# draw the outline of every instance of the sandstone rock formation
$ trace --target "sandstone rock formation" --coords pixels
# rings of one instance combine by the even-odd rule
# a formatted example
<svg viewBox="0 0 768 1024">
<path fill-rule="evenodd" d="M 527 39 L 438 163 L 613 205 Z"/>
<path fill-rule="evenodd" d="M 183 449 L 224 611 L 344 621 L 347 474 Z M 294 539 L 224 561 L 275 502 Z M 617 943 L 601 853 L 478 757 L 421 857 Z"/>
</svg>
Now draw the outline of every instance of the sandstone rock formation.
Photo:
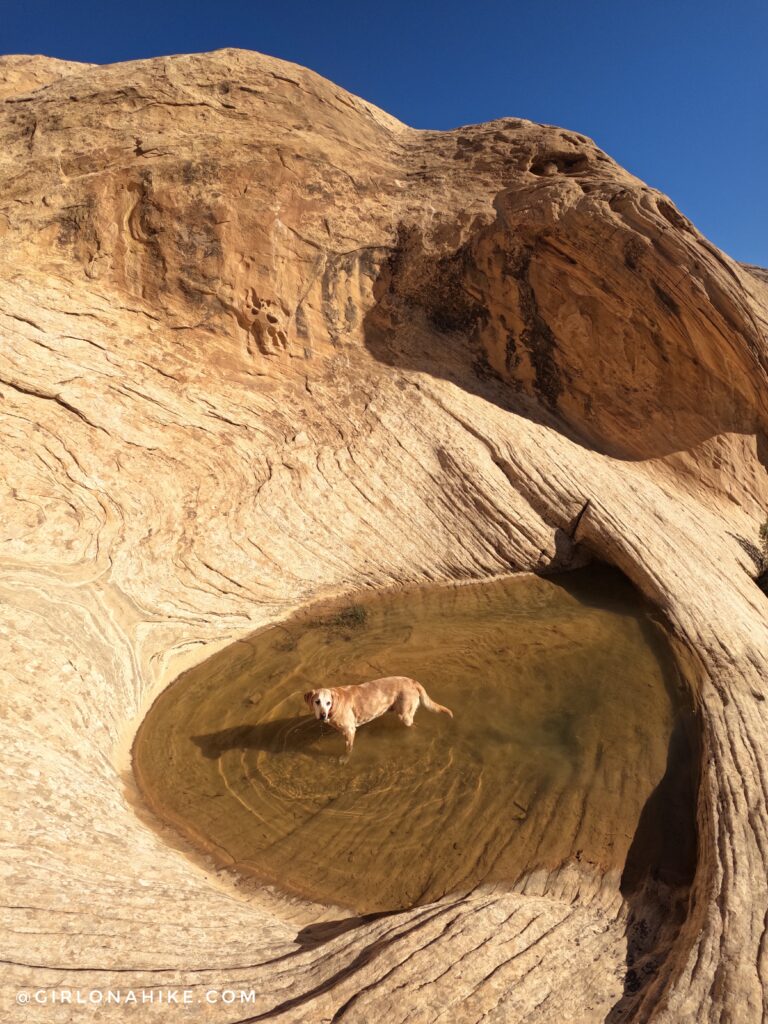
<svg viewBox="0 0 768 1024">
<path fill-rule="evenodd" d="M 232 50 L 100 67 L 25 57 L 0 60 L 0 376 L 4 802 L 4 1006 L 13 1020 L 16 989 L 255 989 L 252 1004 L 203 1006 L 209 1020 L 362 1021 L 760 1021 L 768 989 L 767 600 L 755 584 L 757 531 L 767 506 L 766 274 L 723 256 L 665 197 L 623 171 L 584 136 L 512 118 L 446 132 L 416 131 L 304 69 L 256 54 Z M 394 915 L 334 925 L 334 915 L 268 891 L 236 885 L 161 837 L 134 800 L 127 753 L 138 722 L 155 695 L 186 666 L 315 597 L 354 589 L 566 566 L 594 556 L 620 566 L 663 614 L 696 708 L 700 753 L 697 873 L 679 919 L 671 915 L 663 878 L 632 893 L 572 862 L 511 892 L 492 888 Z M 48 1004 L 45 1021 L 69 1021 L 77 1010 Z M 146 1005 L 145 1018 L 169 1019 L 169 1008 Z M 123 1019 L 124 1007 L 104 1007 L 101 1019 Z"/>
</svg>

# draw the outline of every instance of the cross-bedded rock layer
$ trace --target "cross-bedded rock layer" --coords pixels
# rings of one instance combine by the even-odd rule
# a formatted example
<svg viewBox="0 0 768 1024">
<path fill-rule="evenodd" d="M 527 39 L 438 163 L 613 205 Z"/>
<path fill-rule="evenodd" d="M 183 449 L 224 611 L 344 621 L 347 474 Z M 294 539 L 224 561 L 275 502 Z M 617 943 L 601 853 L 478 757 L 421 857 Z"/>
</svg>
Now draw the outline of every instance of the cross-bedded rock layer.
<svg viewBox="0 0 768 1024">
<path fill-rule="evenodd" d="M 764 274 L 723 256 L 661 195 L 626 173 L 584 136 L 512 118 L 448 132 L 415 131 L 304 69 L 240 50 L 99 67 L 17 56 L 0 60 L 0 417 L 3 427 L 0 551 L 4 682 L 6 993 L 20 987 L 254 989 L 249 1007 L 213 1006 L 210 1019 L 452 1021 L 761 1020 L 768 979 L 766 600 L 755 584 L 757 530 L 768 504 L 766 477 L 766 286 Z M 569 566 L 592 554 L 619 566 L 663 612 L 696 708 L 700 755 L 697 876 L 683 908 L 660 879 L 623 894 L 618 878 L 596 880 L 578 861 L 525 879 L 514 893 L 490 888 L 395 915 L 334 925 L 315 908 L 259 889 L 239 890 L 164 841 L 133 806 L 126 750 L 147 703 L 184 667 L 313 598 L 368 587 Z M 72 1008 L 48 1005 L 46 1020 L 68 1020 Z M 174 1012 L 146 1005 L 148 1019 Z"/>
</svg>

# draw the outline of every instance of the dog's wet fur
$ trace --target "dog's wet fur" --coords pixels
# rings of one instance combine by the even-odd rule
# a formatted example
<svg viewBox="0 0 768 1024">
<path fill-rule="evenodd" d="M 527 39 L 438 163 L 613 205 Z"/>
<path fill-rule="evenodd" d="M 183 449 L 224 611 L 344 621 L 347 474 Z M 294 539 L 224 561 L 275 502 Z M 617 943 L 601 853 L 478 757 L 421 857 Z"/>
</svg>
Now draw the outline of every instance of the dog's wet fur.
<svg viewBox="0 0 768 1024">
<path fill-rule="evenodd" d="M 392 676 L 377 679 L 360 684 L 311 690 L 304 694 L 304 699 L 316 718 L 329 724 L 344 735 L 347 753 L 352 750 L 356 731 L 358 727 L 388 712 L 396 713 L 405 726 L 412 727 L 415 713 L 420 705 L 435 713 L 445 713 L 452 718 L 454 713 L 450 709 L 433 701 L 419 682 L 408 677 Z"/>
</svg>

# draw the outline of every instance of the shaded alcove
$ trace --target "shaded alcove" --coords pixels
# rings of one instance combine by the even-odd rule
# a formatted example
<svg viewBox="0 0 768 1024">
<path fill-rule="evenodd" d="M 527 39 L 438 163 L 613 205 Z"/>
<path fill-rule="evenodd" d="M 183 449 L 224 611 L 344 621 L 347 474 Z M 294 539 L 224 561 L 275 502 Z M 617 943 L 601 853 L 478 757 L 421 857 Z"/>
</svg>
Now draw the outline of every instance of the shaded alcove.
<svg viewBox="0 0 768 1024">
<path fill-rule="evenodd" d="M 690 252 L 691 271 L 679 275 L 674 298 L 658 282 L 667 280 L 667 255 L 654 246 L 630 219 L 622 228 L 600 222 L 591 208 L 578 205 L 553 222 L 529 221 L 524 213 L 542 201 L 539 182 L 532 186 L 524 183 L 495 197 L 496 221 L 476 228 L 454 252 L 433 247 L 419 228 L 400 223 L 396 243 L 380 265 L 373 284 L 374 301 L 363 320 L 364 346 L 381 364 L 450 381 L 463 390 L 555 430 L 575 444 L 625 461 L 646 460 L 691 450 L 722 434 L 740 434 L 755 438 L 757 460 L 766 467 L 766 426 L 752 361 L 744 352 L 743 337 L 756 338 L 754 321 L 739 290 L 728 296 L 716 280 L 720 271 Z M 555 322 L 564 306 L 579 327 L 575 330 Z M 711 319 L 711 330 L 701 330 L 702 295 Z M 659 211 L 666 222 L 671 205 L 662 200 Z M 563 195 L 553 192 L 552 203 L 557 206 Z M 639 264 L 630 254 L 642 252 Z"/>
</svg>

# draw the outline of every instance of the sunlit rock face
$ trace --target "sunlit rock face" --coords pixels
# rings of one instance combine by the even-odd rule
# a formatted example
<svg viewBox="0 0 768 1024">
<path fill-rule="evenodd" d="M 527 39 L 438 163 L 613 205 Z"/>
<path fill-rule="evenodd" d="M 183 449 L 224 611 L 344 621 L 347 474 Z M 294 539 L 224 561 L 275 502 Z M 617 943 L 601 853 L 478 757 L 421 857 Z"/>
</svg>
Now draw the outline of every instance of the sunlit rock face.
<svg viewBox="0 0 768 1024">
<path fill-rule="evenodd" d="M 756 586 L 758 528 L 765 516 L 766 285 L 764 272 L 736 264 L 702 237 L 668 200 L 622 170 L 583 135 L 512 118 L 444 133 L 416 131 L 304 69 L 249 52 L 222 52 L 99 67 L 22 56 L 0 60 L 0 358 L 2 603 L 5 797 L 8 989 L 188 986 L 197 997 L 224 987 L 254 991 L 248 1010 L 212 1003 L 209 1018 L 224 1021 L 262 1014 L 293 1020 L 494 1021 L 761 1020 L 765 993 L 766 835 L 766 599 Z M 185 668 L 318 597 L 395 585 L 482 579 L 511 571 L 571 568 L 596 556 L 619 567 L 659 610 L 696 712 L 696 875 L 682 906 L 673 880 L 651 877 L 641 855 L 610 885 L 596 885 L 575 857 L 508 890 L 486 886 L 389 915 L 358 919 L 257 884 L 236 886 L 158 827 L 136 798 L 127 754 L 138 724 L 156 695 Z M 691 768 L 671 741 L 667 762 L 673 779 Z M 46 1020 L 70 1020 L 72 1007 L 49 1003 Z M 122 1019 L 125 1007 L 104 1007 L 104 1019 Z"/>
</svg>

